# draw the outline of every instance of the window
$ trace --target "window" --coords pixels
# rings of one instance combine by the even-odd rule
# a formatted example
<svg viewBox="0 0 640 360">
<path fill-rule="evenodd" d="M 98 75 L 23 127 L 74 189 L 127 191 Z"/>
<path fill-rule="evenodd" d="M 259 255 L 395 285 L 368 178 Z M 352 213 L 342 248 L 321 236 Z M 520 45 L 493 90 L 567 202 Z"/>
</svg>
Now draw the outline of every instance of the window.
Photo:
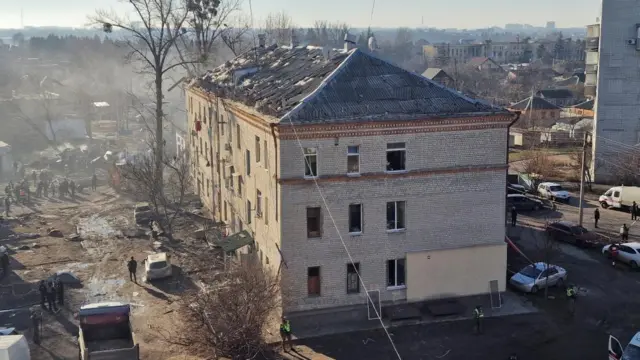
<svg viewBox="0 0 640 360">
<path fill-rule="evenodd" d="M 268 199 L 269 198 L 265 197 L 264 202 L 264 219 L 265 225 L 268 225 L 269 223 L 269 206 Z"/>
<path fill-rule="evenodd" d="M 210 180 L 207 180 L 206 183 L 206 191 L 207 197 L 210 197 Z"/>
<path fill-rule="evenodd" d="M 359 263 L 352 264 L 347 264 L 347 294 L 360 293 L 359 285 L 360 285 L 359 281 L 358 274 L 360 270 L 359 267 Z"/>
<path fill-rule="evenodd" d="M 266 256 L 265 259 L 265 263 L 268 264 L 270 263 L 268 256 Z"/>
<path fill-rule="evenodd" d="M 220 131 L 222 136 L 224 136 L 225 132 L 224 134 L 224 127 L 225 129 L 224 122 L 224 115 L 221 114 L 220 117 Z"/>
<path fill-rule="evenodd" d="M 405 259 L 396 259 L 392 260 L 387 260 L 387 287 L 401 287 L 405 286 Z"/>
<path fill-rule="evenodd" d="M 360 164 L 359 150 L 359 146 L 349 146 L 348 148 L 347 159 L 347 173 L 350 174 L 359 174 L 360 172 L 359 166 Z"/>
<path fill-rule="evenodd" d="M 353 234 L 357 234 L 362 232 L 362 204 L 349 204 L 349 233 Z"/>
<path fill-rule="evenodd" d="M 262 214 L 262 194 L 259 189 L 256 192 L 256 216 L 260 217 Z"/>
<path fill-rule="evenodd" d="M 235 174 L 234 167 L 232 166 L 230 167 L 229 180 L 229 186 L 232 191 L 233 191 L 234 185 L 234 178 Z"/>
<path fill-rule="evenodd" d="M 251 174 L 251 155 L 249 150 L 246 150 L 246 172 L 247 176 L 250 176 Z"/>
<path fill-rule="evenodd" d="M 320 267 L 308 267 L 308 296 L 319 296 L 320 294 L 321 283 L 320 274 Z"/>
<path fill-rule="evenodd" d="M 236 136 L 237 148 L 240 149 L 241 149 L 241 144 L 240 129 L 240 125 L 238 124 L 236 124 Z"/>
<path fill-rule="evenodd" d="M 405 143 L 388 143 L 387 146 L 387 172 L 393 172 L 406 171 L 406 154 Z"/>
<path fill-rule="evenodd" d="M 265 169 L 269 170 L 269 160 L 268 155 L 267 142 L 268 141 L 264 140 L 264 165 Z"/>
<path fill-rule="evenodd" d="M 387 202 L 387 230 L 401 230 L 405 229 L 405 201 L 397 201 L 395 202 Z"/>
<path fill-rule="evenodd" d="M 246 201 L 247 211 L 246 209 L 247 214 L 247 218 L 246 220 L 247 224 L 251 224 L 252 220 L 252 205 L 250 201 L 248 200 Z"/>
<path fill-rule="evenodd" d="M 321 207 L 315 207 L 306 209 L 307 223 L 307 232 L 308 238 L 316 238 L 321 237 Z"/>
<path fill-rule="evenodd" d="M 317 152 L 315 148 L 304 148 L 304 154 L 305 168 L 304 177 L 316 177 L 318 173 L 317 172 Z"/>
<path fill-rule="evenodd" d="M 202 156 L 203 153 L 203 143 L 202 138 L 199 138 L 199 151 Z"/>
<path fill-rule="evenodd" d="M 224 220 L 227 221 L 228 219 L 228 204 L 225 200 L 224 205 Z"/>
<path fill-rule="evenodd" d="M 237 180 L 238 186 L 238 196 L 241 196 L 242 194 L 242 182 L 243 182 L 241 177 L 238 177 L 238 182 Z"/>
<path fill-rule="evenodd" d="M 205 148 L 204 152 L 205 158 L 208 162 L 209 159 L 208 158 L 208 145 L 206 141 L 204 143 Z"/>
<path fill-rule="evenodd" d="M 261 144 L 260 139 L 257 135 L 255 138 L 255 151 L 256 163 L 259 163 L 261 160 Z"/>
</svg>

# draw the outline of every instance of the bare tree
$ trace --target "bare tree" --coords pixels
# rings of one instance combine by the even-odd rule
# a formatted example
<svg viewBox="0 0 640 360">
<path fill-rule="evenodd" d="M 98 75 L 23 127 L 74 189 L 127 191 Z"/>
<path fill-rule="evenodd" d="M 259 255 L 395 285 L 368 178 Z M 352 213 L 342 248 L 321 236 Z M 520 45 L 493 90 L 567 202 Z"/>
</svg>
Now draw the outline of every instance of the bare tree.
<svg viewBox="0 0 640 360">
<path fill-rule="evenodd" d="M 290 42 L 291 29 L 295 27 L 292 19 L 286 12 L 282 11 L 282 12 L 268 14 L 264 24 L 264 28 L 263 30 L 269 43 L 274 43 L 282 45 Z"/>
<path fill-rule="evenodd" d="M 230 20 L 230 25 L 227 29 L 221 36 L 222 41 L 233 54 L 234 56 L 238 56 L 252 46 L 254 46 L 255 39 L 249 38 L 250 24 L 250 19 L 248 19 L 243 15 L 239 14 Z"/>
<path fill-rule="evenodd" d="M 176 43 L 187 32 L 186 25 L 191 12 L 181 0 L 129 0 L 128 4 L 132 7 L 136 15 L 136 20 L 121 16 L 112 11 L 98 10 L 95 16 L 90 19 L 96 24 L 101 24 L 105 32 L 109 33 L 116 29 L 122 30 L 129 36 L 124 41 L 129 51 L 128 58 L 141 68 L 141 72 L 150 76 L 152 80 L 151 89 L 155 96 L 155 154 L 152 158 L 155 162 L 155 177 L 158 185 L 162 185 L 164 158 L 163 122 L 164 118 L 164 80 L 168 72 L 187 63 L 197 63 L 199 60 L 184 60 L 175 54 Z"/>
<path fill-rule="evenodd" d="M 183 296 L 179 307 L 181 321 L 174 330 L 156 329 L 165 341 L 197 351 L 208 358 L 253 359 L 259 354 L 268 353 L 269 349 L 264 335 L 270 322 L 278 312 L 280 303 L 280 290 L 277 278 L 262 267 L 259 261 L 254 258 L 240 266 L 235 266 L 212 279 L 202 279 L 206 285 Z M 212 264 L 210 258 L 206 264 Z"/>
</svg>

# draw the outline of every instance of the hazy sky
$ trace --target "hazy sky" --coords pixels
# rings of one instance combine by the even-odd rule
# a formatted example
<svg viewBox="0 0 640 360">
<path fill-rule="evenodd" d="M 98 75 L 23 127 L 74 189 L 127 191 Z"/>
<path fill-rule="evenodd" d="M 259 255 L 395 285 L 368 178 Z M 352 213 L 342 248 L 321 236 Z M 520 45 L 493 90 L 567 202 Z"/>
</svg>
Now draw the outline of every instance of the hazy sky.
<svg viewBox="0 0 640 360">
<path fill-rule="evenodd" d="M 599 10 L 601 0 L 481 0 L 376 0 L 371 26 L 392 27 L 401 26 L 414 27 L 421 26 L 424 16 L 424 25 L 441 28 L 476 28 L 497 25 L 502 27 L 506 23 L 526 23 L 543 26 L 548 21 L 556 21 L 557 27 L 579 27 L 594 22 Z M 19 28 L 21 8 L 24 14 L 24 25 L 29 26 L 82 26 L 86 24 L 86 16 L 94 12 L 96 8 L 113 8 L 120 11 L 127 11 L 128 6 L 117 0 L 26 0 L 18 1 L 0 0 L 0 24 L 0 28 Z M 298 26 L 309 26 L 317 19 L 346 22 L 354 27 L 365 27 L 370 25 L 372 0 L 252 0 L 254 18 L 256 22 L 271 12 L 286 11 Z M 248 13 L 249 0 L 245 0 L 244 6 Z"/>
</svg>

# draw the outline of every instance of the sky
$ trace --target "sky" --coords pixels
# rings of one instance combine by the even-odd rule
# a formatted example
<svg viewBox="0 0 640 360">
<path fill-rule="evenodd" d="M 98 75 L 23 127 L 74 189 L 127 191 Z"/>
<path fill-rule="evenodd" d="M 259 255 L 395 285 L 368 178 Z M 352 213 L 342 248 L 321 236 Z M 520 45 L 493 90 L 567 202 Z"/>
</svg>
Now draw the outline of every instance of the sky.
<svg viewBox="0 0 640 360">
<path fill-rule="evenodd" d="M 465 28 L 469 29 L 493 26 L 503 26 L 507 23 L 525 23 L 537 26 L 544 26 L 547 21 L 555 21 L 557 27 L 581 27 L 594 22 L 598 14 L 601 0 L 482 0 L 321 0 L 250 0 L 255 23 L 264 18 L 271 12 L 285 11 L 291 16 L 297 26 L 303 27 L 312 25 L 315 20 L 322 20 L 346 22 L 352 27 L 396 27 L 403 26 L 410 27 Z M 87 25 L 87 15 L 93 14 L 97 8 L 112 9 L 124 13 L 130 8 L 120 0 L 24 0 L 20 1 L 0 0 L 0 28 L 19 28 L 21 24 L 21 9 L 24 15 L 24 26 L 60 26 L 81 27 Z M 249 0 L 244 0 L 244 9 L 249 12 Z M 372 4 L 376 1 L 372 16 Z"/>
</svg>

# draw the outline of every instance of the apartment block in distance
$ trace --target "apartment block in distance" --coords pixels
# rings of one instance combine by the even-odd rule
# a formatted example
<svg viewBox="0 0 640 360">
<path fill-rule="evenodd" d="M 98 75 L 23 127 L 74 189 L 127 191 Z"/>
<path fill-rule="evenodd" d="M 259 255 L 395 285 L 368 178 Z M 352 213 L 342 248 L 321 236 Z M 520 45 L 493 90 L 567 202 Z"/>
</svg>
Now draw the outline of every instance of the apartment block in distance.
<svg viewBox="0 0 640 360">
<path fill-rule="evenodd" d="M 187 89 L 188 143 L 194 158 L 194 173 L 203 201 L 228 228 L 230 236 L 241 231 L 252 236 L 252 250 L 267 269 L 281 275 L 285 313 L 350 306 L 366 307 L 366 294 L 357 277 L 360 272 L 367 289 L 385 303 L 488 294 L 490 281 L 496 280 L 502 292 L 505 288 L 506 251 L 505 238 L 505 200 L 508 130 L 515 116 L 502 109 L 466 97 L 435 82 L 395 66 L 366 51 L 349 48 L 334 50 L 300 46 L 264 46 L 262 40 L 258 47 L 192 81 Z M 350 261 L 345 245 L 355 262 Z"/>
</svg>

